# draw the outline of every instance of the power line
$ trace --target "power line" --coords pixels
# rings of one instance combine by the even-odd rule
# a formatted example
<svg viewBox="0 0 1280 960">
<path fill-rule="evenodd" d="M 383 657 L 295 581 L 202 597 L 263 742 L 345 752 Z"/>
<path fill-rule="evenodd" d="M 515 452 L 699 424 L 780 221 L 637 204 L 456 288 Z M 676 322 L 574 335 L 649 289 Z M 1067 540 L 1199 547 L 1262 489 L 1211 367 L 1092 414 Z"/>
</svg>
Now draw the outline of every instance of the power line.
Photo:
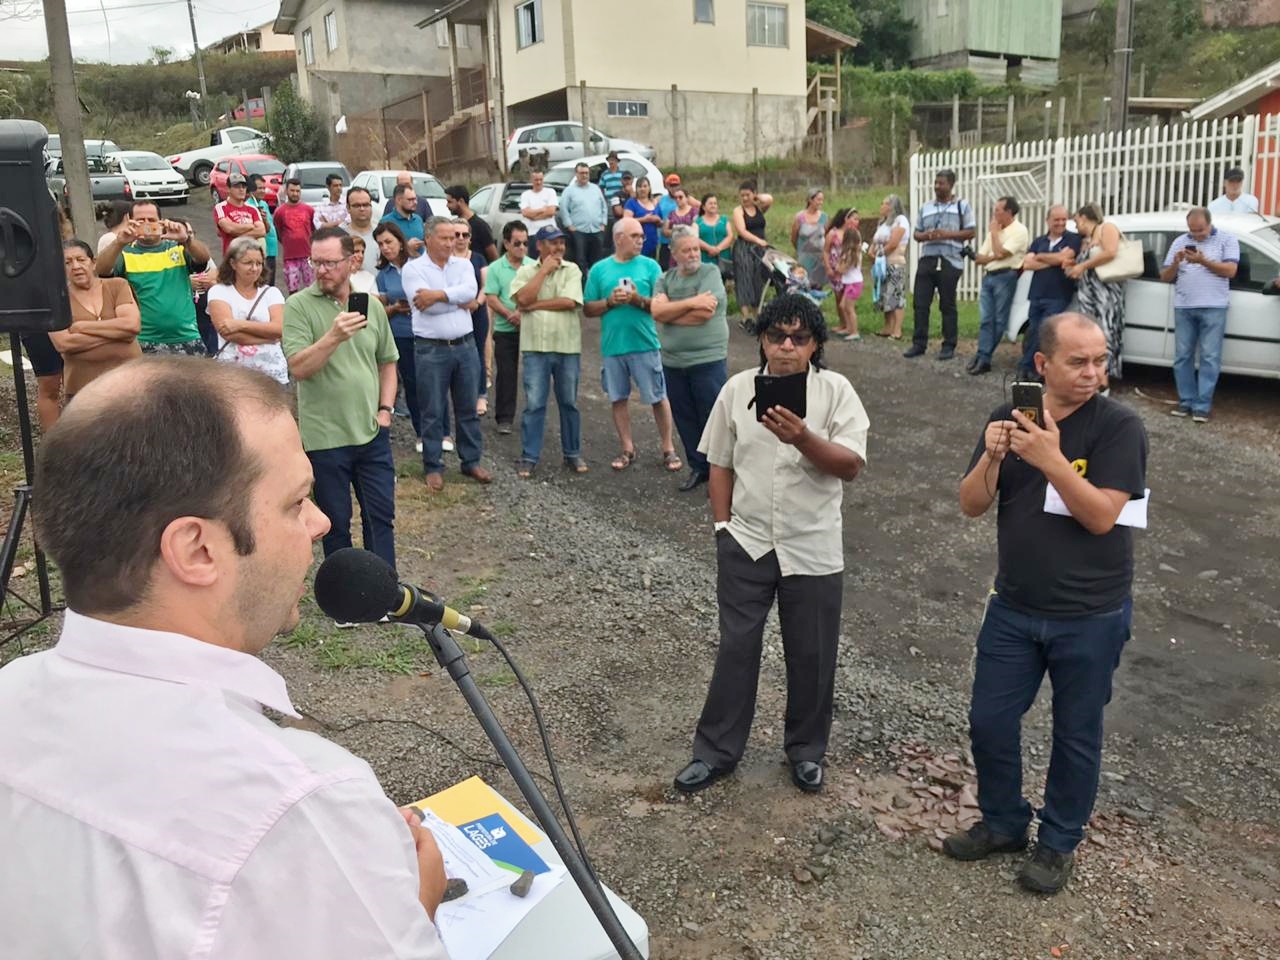
<svg viewBox="0 0 1280 960">
<path fill-rule="evenodd" d="M 153 0 L 147 2 L 106 7 L 105 12 L 109 14 L 119 11 L 166 6 L 173 6 L 179 4 L 183 0 Z M 90 15 L 99 16 L 103 15 L 102 7 L 96 7 L 66 11 L 70 15 Z"/>
</svg>

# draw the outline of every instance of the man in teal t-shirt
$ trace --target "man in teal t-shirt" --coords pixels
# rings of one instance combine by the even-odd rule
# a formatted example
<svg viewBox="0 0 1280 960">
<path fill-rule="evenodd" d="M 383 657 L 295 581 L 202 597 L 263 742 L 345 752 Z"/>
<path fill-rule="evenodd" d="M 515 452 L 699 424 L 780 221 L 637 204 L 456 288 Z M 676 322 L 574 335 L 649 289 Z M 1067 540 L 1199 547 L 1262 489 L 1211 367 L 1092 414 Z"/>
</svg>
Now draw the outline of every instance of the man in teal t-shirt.
<svg viewBox="0 0 1280 960">
<path fill-rule="evenodd" d="M 626 217 L 613 225 L 614 255 L 596 263 L 589 272 L 584 290 L 584 313 L 589 317 L 601 317 L 602 385 L 611 402 L 614 423 L 622 448 L 610 465 L 616 470 L 627 469 L 636 458 L 628 402 L 633 380 L 643 401 L 652 406 L 662 447 L 664 467 L 674 473 L 684 466 L 674 449 L 671 412 L 667 397 L 658 337 L 649 309 L 655 285 L 662 274 L 657 262 L 640 254 L 644 239 L 643 226 L 633 217 Z"/>
</svg>

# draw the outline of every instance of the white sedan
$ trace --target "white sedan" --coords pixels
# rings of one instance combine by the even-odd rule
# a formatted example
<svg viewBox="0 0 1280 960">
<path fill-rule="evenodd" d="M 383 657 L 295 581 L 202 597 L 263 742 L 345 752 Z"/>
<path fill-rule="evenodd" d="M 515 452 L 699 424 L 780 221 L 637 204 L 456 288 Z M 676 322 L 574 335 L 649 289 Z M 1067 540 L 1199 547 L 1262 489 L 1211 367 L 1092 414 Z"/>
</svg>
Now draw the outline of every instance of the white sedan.
<svg viewBox="0 0 1280 960">
<path fill-rule="evenodd" d="M 1225 339 L 1222 354 L 1222 372 L 1280 379 L 1280 297 L 1263 294 L 1269 288 L 1277 294 L 1272 282 L 1280 275 L 1280 218 L 1234 214 L 1214 217 L 1213 226 L 1237 236 L 1242 256 L 1236 277 L 1231 281 Z M 1177 212 L 1119 215 L 1107 219 L 1119 227 L 1127 239 L 1141 240 L 1144 251 L 1143 277 L 1126 281 L 1125 327 L 1123 339 L 1123 361 L 1170 368 L 1174 359 L 1173 284 L 1160 282 L 1159 275 L 1167 250 L 1174 239 L 1187 231 L 1185 211 Z M 1031 273 L 1024 272 L 1018 282 L 1005 336 L 1015 341 L 1026 324 Z"/>
<path fill-rule="evenodd" d="M 188 196 L 189 186 L 184 176 L 179 173 L 161 156 L 152 152 L 131 150 L 110 152 L 107 157 L 116 161 L 131 190 L 134 200 L 153 200 L 159 202 L 185 203 Z"/>
<path fill-rule="evenodd" d="M 607 168 L 607 154 L 599 154 L 575 160 L 564 161 L 553 165 L 546 173 L 544 179 L 545 184 L 561 191 L 573 181 L 575 168 L 580 163 L 585 163 L 590 167 L 590 182 L 598 183 L 601 175 Z M 663 182 L 664 176 L 651 161 L 640 154 L 629 152 L 619 152 L 619 172 L 631 172 L 634 178 L 648 177 L 652 197 L 663 196 L 667 192 Z"/>
</svg>

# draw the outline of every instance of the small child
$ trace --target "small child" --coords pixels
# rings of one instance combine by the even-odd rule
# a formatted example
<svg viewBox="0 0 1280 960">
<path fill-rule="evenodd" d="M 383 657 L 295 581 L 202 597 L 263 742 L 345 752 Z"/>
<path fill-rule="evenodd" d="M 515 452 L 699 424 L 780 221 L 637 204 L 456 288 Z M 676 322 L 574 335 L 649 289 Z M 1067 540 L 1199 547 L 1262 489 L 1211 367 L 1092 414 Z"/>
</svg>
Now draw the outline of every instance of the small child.
<svg viewBox="0 0 1280 960">
<path fill-rule="evenodd" d="M 864 247 L 860 232 L 860 219 L 855 208 L 846 212 L 842 226 L 833 230 L 840 230 L 839 236 L 831 245 L 835 267 L 832 274 L 835 288 L 834 278 L 838 278 L 837 312 L 844 325 L 837 332 L 843 340 L 850 342 L 860 341 L 856 308 L 856 304 L 862 293 L 864 282 L 861 266 Z"/>
</svg>

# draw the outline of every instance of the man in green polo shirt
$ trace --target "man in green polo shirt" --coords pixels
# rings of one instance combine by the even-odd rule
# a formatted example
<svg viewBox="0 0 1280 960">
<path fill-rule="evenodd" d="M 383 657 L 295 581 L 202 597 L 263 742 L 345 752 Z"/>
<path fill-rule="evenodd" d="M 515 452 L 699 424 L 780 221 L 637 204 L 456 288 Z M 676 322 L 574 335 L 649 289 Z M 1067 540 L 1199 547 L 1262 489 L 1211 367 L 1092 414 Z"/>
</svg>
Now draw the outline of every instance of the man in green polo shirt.
<svg viewBox="0 0 1280 960">
<path fill-rule="evenodd" d="M 104 248 L 96 260 L 99 276 L 119 276 L 128 280 L 139 306 L 142 327 L 137 338 L 143 353 L 163 353 L 205 357 L 206 350 L 198 328 L 188 268 L 189 262 L 206 263 L 210 257 L 208 249 L 180 222 L 161 219 L 153 201 L 138 201 L 133 204 L 129 217 L 117 227 L 114 240 Z"/>
<path fill-rule="evenodd" d="M 528 478 L 539 460 L 543 441 L 549 385 L 553 376 L 560 423 L 561 443 L 565 466 L 578 474 L 589 472 L 581 453 L 581 417 L 576 403 L 581 365 L 581 308 L 583 303 L 582 274 L 577 265 L 565 259 L 566 237 L 555 225 L 543 227 L 535 237 L 540 260 L 520 267 L 511 285 L 511 296 L 520 310 L 520 345 L 524 360 L 523 382 L 527 399 L 521 425 L 522 455 L 516 466 L 519 477 Z"/>
<path fill-rule="evenodd" d="M 602 385 L 611 402 L 613 419 L 622 450 L 610 465 L 618 471 L 628 468 L 636 459 L 628 403 L 633 380 L 643 401 L 652 407 L 662 447 L 664 467 L 671 472 L 678 472 L 684 465 L 674 449 L 671 412 L 667 397 L 658 337 L 649 310 L 654 288 L 662 272 L 656 261 L 642 255 L 643 228 L 636 218 L 629 216 L 615 222 L 613 233 L 615 254 L 591 266 L 584 291 L 584 313 L 590 317 L 601 316 Z"/>
<path fill-rule="evenodd" d="M 484 288 L 490 314 L 493 318 L 493 338 L 496 379 L 495 419 L 498 433 L 504 435 L 511 434 L 518 391 L 517 375 L 519 365 L 521 312 L 511 296 L 511 287 L 520 266 L 535 263 L 526 256 L 529 245 L 527 228 L 521 220 L 512 220 L 504 226 L 502 235 L 504 255 L 489 265 Z"/>
<path fill-rule="evenodd" d="M 661 346 L 662 365 L 673 418 L 683 444 L 690 473 L 678 489 L 687 493 L 708 480 L 710 469 L 706 456 L 697 449 L 713 407 L 727 380 L 727 358 L 729 331 L 726 316 L 727 296 L 717 263 L 701 261 L 700 239 L 696 227 L 681 224 L 673 229 L 670 243 L 672 268 L 658 280 L 651 308 Z"/>
<path fill-rule="evenodd" d="M 316 279 L 312 285 L 290 296 L 285 305 L 282 345 L 292 375 L 298 382 L 298 417 L 303 446 L 313 467 L 315 501 L 332 523 L 322 542 L 325 555 L 351 545 L 351 487 L 360 501 L 363 545 L 394 567 L 395 468 L 390 445 L 390 425 L 397 388 L 397 351 L 385 310 L 375 298 L 369 298 L 367 315 L 347 309 L 355 248 L 352 238 L 340 227 L 326 227 L 313 233 L 310 260 Z"/>
</svg>

